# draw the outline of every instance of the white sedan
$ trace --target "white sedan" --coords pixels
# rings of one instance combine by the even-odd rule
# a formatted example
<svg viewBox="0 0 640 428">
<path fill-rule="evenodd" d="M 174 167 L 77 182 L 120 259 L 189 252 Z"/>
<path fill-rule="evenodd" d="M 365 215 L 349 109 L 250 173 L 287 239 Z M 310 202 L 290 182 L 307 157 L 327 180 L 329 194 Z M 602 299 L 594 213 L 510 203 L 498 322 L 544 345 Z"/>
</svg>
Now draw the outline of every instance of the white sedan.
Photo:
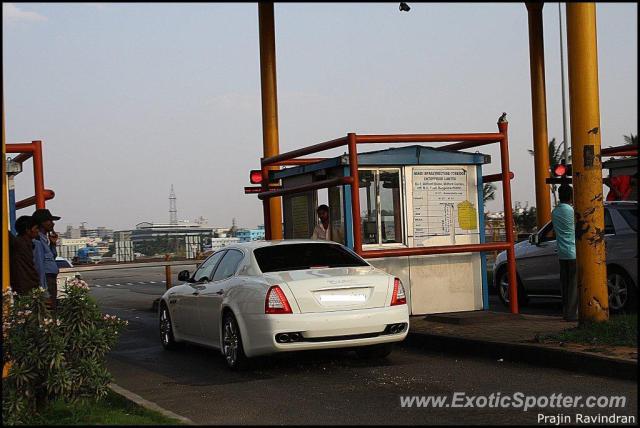
<svg viewBox="0 0 640 428">
<path fill-rule="evenodd" d="M 404 288 L 400 280 L 372 266 L 348 248 L 334 242 L 307 240 L 285 240 L 252 242 L 227 246 L 213 254 L 201 263 L 193 275 L 186 271 L 179 272 L 179 281 L 187 281 L 166 291 L 159 303 L 159 325 L 162 344 L 166 349 L 175 349 L 184 341 L 220 349 L 229 367 L 234 369 L 245 365 L 247 358 L 285 351 L 354 347 L 361 357 L 386 357 L 391 351 L 391 344 L 405 339 L 409 326 L 409 315 Z"/>
</svg>

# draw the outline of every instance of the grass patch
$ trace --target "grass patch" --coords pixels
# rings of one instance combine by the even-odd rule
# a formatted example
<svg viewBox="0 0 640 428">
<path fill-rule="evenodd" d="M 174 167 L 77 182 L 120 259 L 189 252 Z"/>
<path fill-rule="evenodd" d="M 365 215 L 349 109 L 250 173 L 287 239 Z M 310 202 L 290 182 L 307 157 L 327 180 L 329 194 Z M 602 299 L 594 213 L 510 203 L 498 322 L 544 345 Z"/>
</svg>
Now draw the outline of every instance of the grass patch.
<svg viewBox="0 0 640 428">
<path fill-rule="evenodd" d="M 565 342 L 569 342 L 593 345 L 604 345 L 637 347 L 638 324 L 637 314 L 612 315 L 609 320 L 604 322 L 589 322 L 574 328 L 566 330 L 560 333 L 545 336 L 545 339 L 557 340 Z"/>
<path fill-rule="evenodd" d="M 108 395 L 103 399 L 98 401 L 88 400 L 82 400 L 72 404 L 59 401 L 54 402 L 50 405 L 39 415 L 34 417 L 30 424 L 39 425 L 183 425 L 180 421 L 166 417 L 157 412 L 146 409 L 109 390 Z"/>
</svg>

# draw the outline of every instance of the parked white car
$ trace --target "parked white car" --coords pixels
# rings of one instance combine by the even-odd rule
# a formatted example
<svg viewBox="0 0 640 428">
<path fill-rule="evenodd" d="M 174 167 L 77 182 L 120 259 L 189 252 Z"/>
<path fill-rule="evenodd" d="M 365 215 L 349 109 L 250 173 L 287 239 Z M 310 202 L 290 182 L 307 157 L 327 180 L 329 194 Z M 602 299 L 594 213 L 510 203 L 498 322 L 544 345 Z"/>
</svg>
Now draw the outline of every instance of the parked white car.
<svg viewBox="0 0 640 428">
<path fill-rule="evenodd" d="M 216 252 L 201 263 L 193 275 L 186 271 L 179 272 L 179 281 L 187 281 L 166 291 L 159 304 L 159 326 L 162 345 L 167 349 L 176 349 L 181 342 L 189 342 L 220 349 L 229 367 L 234 369 L 243 366 L 247 358 L 279 352 L 318 349 L 354 347 L 361 357 L 385 357 L 390 353 L 392 344 L 405 339 L 409 326 L 409 315 L 404 288 L 400 280 L 372 266 L 348 248 L 333 242 L 309 240 L 284 240 L 280 241 L 259 241 L 230 245 Z"/>
</svg>

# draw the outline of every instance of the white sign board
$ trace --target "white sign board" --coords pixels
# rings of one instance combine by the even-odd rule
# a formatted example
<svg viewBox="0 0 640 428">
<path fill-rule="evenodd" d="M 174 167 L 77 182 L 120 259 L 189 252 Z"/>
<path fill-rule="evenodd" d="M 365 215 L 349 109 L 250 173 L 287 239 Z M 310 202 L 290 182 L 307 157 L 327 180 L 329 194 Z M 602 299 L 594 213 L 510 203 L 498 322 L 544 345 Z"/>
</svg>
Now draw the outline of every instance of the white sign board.
<svg viewBox="0 0 640 428">
<path fill-rule="evenodd" d="M 464 167 L 414 167 L 412 179 L 413 232 L 414 246 L 422 246 L 425 238 L 436 236 L 461 235 L 472 233 L 477 233 L 477 211 L 470 201 L 470 194 L 476 195 L 474 191 L 469 192 L 467 176 L 467 171 Z"/>
</svg>

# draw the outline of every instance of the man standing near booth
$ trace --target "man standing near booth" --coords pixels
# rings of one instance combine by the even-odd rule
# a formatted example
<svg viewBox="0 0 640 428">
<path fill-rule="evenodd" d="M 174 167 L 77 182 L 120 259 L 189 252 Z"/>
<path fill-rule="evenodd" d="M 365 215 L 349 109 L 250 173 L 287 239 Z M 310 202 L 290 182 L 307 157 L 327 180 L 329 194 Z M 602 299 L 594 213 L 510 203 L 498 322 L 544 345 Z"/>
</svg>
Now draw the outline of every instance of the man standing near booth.
<svg viewBox="0 0 640 428">
<path fill-rule="evenodd" d="M 554 209 L 552 213 L 552 222 L 556 237 L 557 250 L 560 266 L 560 277 L 562 290 L 563 318 L 567 321 L 578 321 L 578 294 L 576 276 L 576 253 L 575 238 L 574 211 L 572 206 L 573 192 L 572 187 L 567 184 L 562 184 L 559 189 L 559 196 L 560 202 Z"/>
<path fill-rule="evenodd" d="M 15 225 L 17 236 L 9 234 L 10 248 L 10 285 L 13 291 L 21 295 L 28 295 L 34 289 L 40 286 L 39 276 L 34 264 L 33 240 L 38 238 L 39 231 L 31 216 L 21 216 L 16 220 Z"/>
<path fill-rule="evenodd" d="M 49 303 L 52 309 L 56 309 L 57 297 L 57 277 L 59 270 L 55 260 L 57 256 L 56 244 L 58 237 L 54 230 L 54 220 L 58 220 L 61 218 L 52 215 L 48 209 L 37 209 L 32 216 L 34 223 L 38 225 L 40 232 L 38 238 L 34 239 L 34 259 L 40 280 L 40 286 L 49 292 Z"/>
<path fill-rule="evenodd" d="M 317 209 L 317 214 L 320 220 L 320 221 L 315 227 L 310 239 L 327 240 L 332 240 L 330 224 L 329 219 L 329 206 L 322 204 Z"/>
</svg>

